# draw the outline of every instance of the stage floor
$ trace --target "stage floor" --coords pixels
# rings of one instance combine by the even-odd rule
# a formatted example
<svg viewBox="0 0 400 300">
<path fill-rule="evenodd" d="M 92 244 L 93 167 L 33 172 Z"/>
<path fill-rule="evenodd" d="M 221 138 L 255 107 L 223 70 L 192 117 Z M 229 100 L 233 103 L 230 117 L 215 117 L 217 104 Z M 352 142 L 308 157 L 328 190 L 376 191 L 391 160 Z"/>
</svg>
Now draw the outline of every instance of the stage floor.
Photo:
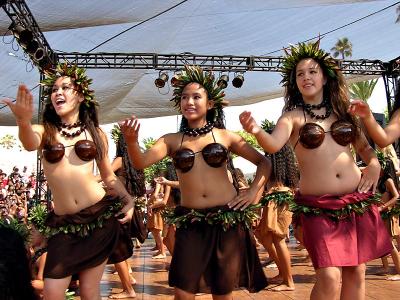
<svg viewBox="0 0 400 300">
<path fill-rule="evenodd" d="M 173 288 L 168 286 L 168 273 L 165 269 L 165 265 L 170 261 L 171 256 L 167 255 L 167 258 L 163 260 L 156 260 L 151 258 L 153 253 L 150 249 L 154 246 L 154 240 L 150 239 L 144 243 L 140 249 L 134 249 L 134 253 L 131 259 L 129 260 L 137 283 L 134 287 L 137 295 L 136 299 L 173 299 Z M 244 290 L 238 290 L 234 291 L 234 299 L 268 299 L 272 300 L 289 299 L 309 299 L 312 287 L 315 280 L 314 271 L 312 267 L 304 258 L 306 252 L 296 249 L 296 243 L 292 242 L 288 244 L 291 252 L 292 264 L 292 268 L 295 284 L 295 291 L 273 292 L 267 289 L 255 294 L 251 294 Z M 375 299 L 379 300 L 390 299 L 398 299 L 400 292 L 400 281 L 391 281 L 385 280 L 386 276 L 373 275 L 379 270 L 381 263 L 380 259 L 367 263 L 366 291 L 366 299 Z M 122 291 L 118 276 L 111 273 L 113 266 L 107 264 L 101 283 L 101 291 L 102 299 L 108 299 L 108 295 Z M 267 255 L 262 246 L 259 250 L 261 261 L 264 267 L 265 274 L 270 278 L 278 274 L 277 269 L 270 266 L 265 266 Z M 212 299 L 211 295 L 200 295 L 195 298 L 204 300 Z M 391 259 L 389 258 L 390 271 L 393 273 L 394 269 Z M 77 295 L 74 299 L 81 299 Z M 268 287 L 276 286 L 272 284 Z"/>
</svg>

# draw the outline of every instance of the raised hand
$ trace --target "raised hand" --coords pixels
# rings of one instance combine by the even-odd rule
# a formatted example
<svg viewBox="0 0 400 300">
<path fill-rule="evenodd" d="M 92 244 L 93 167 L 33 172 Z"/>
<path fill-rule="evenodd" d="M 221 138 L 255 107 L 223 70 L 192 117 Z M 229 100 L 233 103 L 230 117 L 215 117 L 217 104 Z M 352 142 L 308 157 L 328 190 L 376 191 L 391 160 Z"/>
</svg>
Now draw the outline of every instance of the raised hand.
<svg viewBox="0 0 400 300">
<path fill-rule="evenodd" d="M 242 126 L 245 131 L 252 134 L 256 134 L 262 129 L 258 125 L 254 119 L 251 115 L 251 112 L 245 111 L 239 115 L 239 119 Z"/>
<path fill-rule="evenodd" d="M 17 122 L 29 122 L 32 118 L 34 112 L 33 101 L 33 97 L 29 89 L 24 85 L 20 85 L 18 89 L 17 98 L 16 96 L 16 101 L 14 104 L 10 99 L 6 99 L 0 100 L 10 108 L 15 117 Z"/>
<path fill-rule="evenodd" d="M 348 109 L 348 113 L 353 114 L 351 115 L 356 115 L 363 119 L 364 118 L 371 116 L 372 116 L 372 114 L 369 106 L 365 101 L 361 100 L 352 100 L 350 105 Z"/>
<path fill-rule="evenodd" d="M 119 123 L 119 126 L 124 137 L 127 143 L 136 142 L 138 142 L 138 138 L 139 134 L 140 124 L 136 116 L 132 116 L 131 118 L 127 119 L 122 123 Z"/>
<path fill-rule="evenodd" d="M 162 177 L 158 177 L 154 178 L 154 181 L 157 183 L 161 184 L 165 184 L 167 183 L 167 179 L 166 178 L 161 176 Z"/>
</svg>

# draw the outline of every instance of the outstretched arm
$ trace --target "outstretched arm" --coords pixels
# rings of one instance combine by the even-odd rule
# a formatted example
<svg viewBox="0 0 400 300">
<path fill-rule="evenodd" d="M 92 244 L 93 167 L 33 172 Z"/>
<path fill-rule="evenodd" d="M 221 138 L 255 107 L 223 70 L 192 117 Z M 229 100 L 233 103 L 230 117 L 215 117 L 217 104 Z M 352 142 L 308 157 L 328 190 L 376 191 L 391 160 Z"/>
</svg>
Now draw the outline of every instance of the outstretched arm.
<svg viewBox="0 0 400 300">
<path fill-rule="evenodd" d="M 128 153 L 133 166 L 137 169 L 143 169 L 159 161 L 168 155 L 167 136 L 164 136 L 157 140 L 155 144 L 151 148 L 144 152 L 140 148 L 138 140 L 140 125 L 138 120 L 134 115 L 130 119 L 126 119 L 123 123 L 120 123 L 121 132 L 123 133 L 127 146 Z"/>
<path fill-rule="evenodd" d="M 34 109 L 33 104 L 33 97 L 28 88 L 24 85 L 20 85 L 18 89 L 17 97 L 15 103 L 8 99 L 5 99 L 1 101 L 7 105 L 11 110 L 16 120 L 17 125 L 19 129 L 19 138 L 22 144 L 26 150 L 31 151 L 36 150 L 40 147 L 42 136 L 44 131 L 42 126 L 38 125 L 32 125 L 31 121 L 33 114 Z"/>
<path fill-rule="evenodd" d="M 181 187 L 179 185 L 179 181 L 173 181 L 169 180 L 164 177 L 158 177 L 154 178 L 154 180 L 156 183 L 167 185 L 173 188 L 177 188 Z"/>
<path fill-rule="evenodd" d="M 348 111 L 351 114 L 359 116 L 363 123 L 368 133 L 368 134 L 377 145 L 382 148 L 387 146 L 395 141 L 400 135 L 400 114 L 399 109 L 394 113 L 388 125 L 383 129 L 376 121 L 367 103 L 361 100 L 353 100 L 350 105 Z"/>
<path fill-rule="evenodd" d="M 292 124 L 287 117 L 281 117 L 278 121 L 275 127 L 273 132 L 270 134 L 266 132 L 256 123 L 255 119 L 251 116 L 251 112 L 245 111 L 240 114 L 239 119 L 242 125 L 243 129 L 249 133 L 254 135 L 258 143 L 266 152 L 270 153 L 274 153 L 278 151 L 286 144 L 290 137 L 292 129 Z"/>
</svg>

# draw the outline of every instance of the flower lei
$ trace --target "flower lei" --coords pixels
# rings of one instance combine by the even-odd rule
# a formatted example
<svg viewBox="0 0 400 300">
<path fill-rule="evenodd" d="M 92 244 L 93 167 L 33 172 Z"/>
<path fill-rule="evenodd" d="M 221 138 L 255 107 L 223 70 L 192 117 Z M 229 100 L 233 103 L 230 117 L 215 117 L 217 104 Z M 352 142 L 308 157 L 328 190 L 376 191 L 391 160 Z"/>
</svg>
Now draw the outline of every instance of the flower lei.
<svg viewBox="0 0 400 300">
<path fill-rule="evenodd" d="M 293 194 L 289 191 L 275 191 L 275 192 L 267 194 L 264 195 L 260 201 L 261 205 L 263 206 L 267 205 L 269 201 L 273 201 L 279 206 L 286 204 L 287 204 L 291 205 L 293 202 L 293 198 L 294 200 Z"/>
<path fill-rule="evenodd" d="M 187 214 L 176 216 L 173 208 L 165 208 L 162 214 L 166 223 L 170 224 L 174 224 L 177 228 L 182 227 L 187 227 L 187 225 L 192 223 L 199 222 L 206 223 L 210 225 L 221 225 L 224 231 L 226 231 L 230 228 L 241 223 L 245 225 L 247 229 L 251 229 L 252 225 L 255 220 L 260 218 L 257 212 L 261 204 L 251 205 L 245 209 L 236 211 L 232 210 L 224 210 L 220 209 L 214 212 L 206 212 L 204 213 L 192 208 Z"/>
<path fill-rule="evenodd" d="M 57 64 L 56 68 L 46 73 L 46 78 L 40 82 L 40 86 L 41 85 L 45 87 L 43 95 L 47 97 L 48 104 L 51 102 L 50 98 L 52 91 L 53 86 L 56 80 L 60 77 L 70 77 L 75 86 L 76 86 L 77 92 L 81 93 L 84 97 L 84 102 L 88 107 L 91 105 L 98 105 L 98 102 L 94 98 L 94 90 L 90 89 L 90 85 L 92 84 L 92 79 L 88 78 L 86 74 L 86 70 L 75 65 L 70 65 L 66 62 L 61 64 Z"/>
<path fill-rule="evenodd" d="M 289 46 L 289 51 L 288 49 L 284 49 L 286 57 L 283 60 L 281 70 L 283 79 L 281 81 L 284 87 L 295 83 L 295 72 L 297 64 L 303 59 L 311 58 L 318 62 L 321 67 L 329 77 L 334 78 L 338 77 L 336 74 L 339 69 L 339 67 L 336 60 L 330 56 L 330 54 L 319 48 L 320 44 L 319 38 L 316 42 L 312 43 L 299 43 L 297 46 L 293 45 Z"/>
<path fill-rule="evenodd" d="M 320 208 L 302 205 L 295 203 L 296 202 L 291 203 L 289 210 L 293 212 L 295 216 L 302 214 L 309 214 L 318 215 L 323 214 L 327 216 L 336 221 L 344 219 L 350 216 L 353 212 L 359 215 L 363 214 L 368 210 L 369 210 L 371 205 L 378 204 L 381 202 L 381 196 L 378 192 L 371 197 L 365 200 L 354 203 L 348 204 L 344 207 L 336 210 Z"/>
<path fill-rule="evenodd" d="M 28 220 L 33 223 L 40 233 L 44 235 L 47 239 L 59 233 L 70 234 L 75 234 L 81 237 L 88 236 L 94 229 L 103 227 L 104 221 L 115 215 L 115 213 L 121 209 L 123 205 L 121 202 L 114 202 L 105 212 L 92 222 L 85 224 L 67 224 L 62 226 L 56 227 L 51 227 L 46 225 L 45 222 L 48 214 L 47 212 L 47 208 L 41 205 L 37 205 L 30 209 Z"/>
<path fill-rule="evenodd" d="M 180 104 L 182 93 L 186 85 L 190 83 L 198 83 L 204 87 L 208 94 L 208 99 L 214 101 L 214 107 L 217 111 L 221 109 L 225 106 L 227 106 L 228 102 L 224 100 L 225 94 L 222 88 L 218 86 L 213 74 L 209 72 L 204 71 L 200 66 L 195 66 L 185 65 L 183 71 L 179 74 L 174 74 L 174 79 L 176 83 L 174 83 L 175 88 L 173 94 L 173 98 L 169 101 L 174 101 L 174 105 L 180 112 Z"/>
</svg>

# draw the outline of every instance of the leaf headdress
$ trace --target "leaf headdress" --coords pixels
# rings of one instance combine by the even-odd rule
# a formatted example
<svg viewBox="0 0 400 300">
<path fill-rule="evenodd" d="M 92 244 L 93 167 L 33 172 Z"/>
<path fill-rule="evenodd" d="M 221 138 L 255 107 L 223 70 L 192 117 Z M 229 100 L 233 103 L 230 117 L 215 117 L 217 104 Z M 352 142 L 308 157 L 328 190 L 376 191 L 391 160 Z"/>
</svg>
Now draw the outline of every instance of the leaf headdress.
<svg viewBox="0 0 400 300">
<path fill-rule="evenodd" d="M 81 93 L 84 97 L 84 102 L 87 106 L 91 105 L 89 104 L 98 105 L 98 103 L 94 98 L 94 90 L 90 89 L 90 85 L 92 84 L 92 79 L 88 78 L 86 74 L 86 70 L 75 65 L 71 65 L 66 62 L 61 64 L 57 64 L 56 68 L 46 73 L 46 78 L 39 83 L 46 88 L 44 90 L 44 95 L 48 97 L 48 102 L 50 102 L 50 98 L 52 91 L 53 86 L 56 80 L 60 77 L 70 77 L 72 81 L 76 87 L 77 92 Z"/>
<path fill-rule="evenodd" d="M 197 83 L 203 86 L 206 91 L 208 95 L 208 99 L 214 101 L 214 107 L 217 111 L 228 105 L 228 101 L 224 100 L 225 94 L 222 88 L 218 85 L 212 72 L 205 71 L 199 66 L 184 65 L 184 69 L 181 73 L 174 76 L 174 80 L 176 80 L 174 84 L 175 87 L 172 100 L 170 101 L 174 101 L 174 106 L 180 110 L 180 104 L 182 93 L 186 85 L 190 83 Z"/>
<path fill-rule="evenodd" d="M 285 57 L 282 64 L 281 70 L 283 78 L 282 77 L 281 84 L 286 87 L 295 83 L 295 73 L 297 64 L 303 59 L 310 58 L 314 59 L 320 66 L 324 71 L 326 75 L 332 78 L 337 78 L 337 71 L 339 71 L 339 67 L 336 60 L 330 56 L 330 54 L 319 48 L 320 44 L 319 38 L 316 42 L 312 43 L 300 43 L 297 45 L 291 45 L 288 49 L 284 49 L 285 53 Z"/>
</svg>

